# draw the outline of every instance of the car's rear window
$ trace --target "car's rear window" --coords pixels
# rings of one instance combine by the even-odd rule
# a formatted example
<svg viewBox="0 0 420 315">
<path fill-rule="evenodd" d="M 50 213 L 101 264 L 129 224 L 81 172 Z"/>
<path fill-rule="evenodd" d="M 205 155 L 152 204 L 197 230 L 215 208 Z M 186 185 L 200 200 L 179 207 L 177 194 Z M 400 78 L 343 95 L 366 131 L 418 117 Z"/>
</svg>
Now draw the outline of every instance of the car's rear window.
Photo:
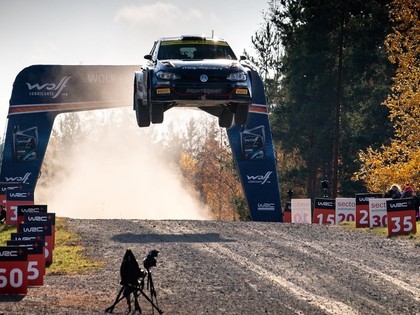
<svg viewBox="0 0 420 315">
<path fill-rule="evenodd" d="M 160 45 L 158 55 L 158 59 L 162 60 L 167 59 L 229 59 L 236 59 L 236 57 L 229 45 L 225 42 L 215 41 L 191 40 L 173 40 L 169 41 L 162 41 Z"/>
</svg>

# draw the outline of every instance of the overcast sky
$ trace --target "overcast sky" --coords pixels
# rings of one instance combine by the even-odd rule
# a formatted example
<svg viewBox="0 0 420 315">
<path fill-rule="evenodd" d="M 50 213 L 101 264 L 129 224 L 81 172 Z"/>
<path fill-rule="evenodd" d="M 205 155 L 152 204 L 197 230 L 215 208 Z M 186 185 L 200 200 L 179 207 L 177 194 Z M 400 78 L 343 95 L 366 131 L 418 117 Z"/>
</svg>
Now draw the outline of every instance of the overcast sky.
<svg viewBox="0 0 420 315">
<path fill-rule="evenodd" d="M 149 52 L 154 40 L 160 37 L 187 34 L 202 34 L 210 36 L 213 29 L 216 36 L 227 39 L 238 56 L 245 50 L 251 51 L 251 38 L 263 22 L 263 13 L 268 7 L 267 0 L 238 1 L 234 0 L 213 0 L 209 1 L 191 0 L 164 0 L 160 1 L 144 0 L 73 0 L 69 1 L 53 0 L 0 0 L 0 128 L 5 132 L 7 113 L 14 79 L 23 68 L 35 64 L 80 64 L 84 65 L 99 64 L 142 64 L 143 56 Z"/>
</svg>

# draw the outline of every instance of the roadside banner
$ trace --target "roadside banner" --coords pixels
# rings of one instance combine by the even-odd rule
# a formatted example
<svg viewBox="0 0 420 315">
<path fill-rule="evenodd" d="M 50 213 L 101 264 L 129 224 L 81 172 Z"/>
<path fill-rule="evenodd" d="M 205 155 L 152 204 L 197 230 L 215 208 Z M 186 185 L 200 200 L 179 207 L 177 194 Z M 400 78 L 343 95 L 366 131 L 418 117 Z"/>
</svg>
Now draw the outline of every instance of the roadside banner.
<svg viewBox="0 0 420 315">
<path fill-rule="evenodd" d="M 387 212 L 388 220 L 388 235 L 395 235 L 414 234 L 417 232 L 416 227 L 416 217 L 415 200 L 411 198 L 406 199 L 394 199 L 386 201 Z"/>
<path fill-rule="evenodd" d="M 292 223 L 300 223 L 309 224 L 312 222 L 311 207 L 311 199 L 291 199 L 291 209 Z"/>
<path fill-rule="evenodd" d="M 287 223 L 291 223 L 291 202 L 289 201 L 288 200 L 285 204 L 284 210 L 283 213 L 283 222 Z"/>
<path fill-rule="evenodd" d="M 386 201 L 391 199 L 387 198 L 370 198 L 369 201 L 370 227 L 383 227 L 387 226 L 387 210 Z"/>
<path fill-rule="evenodd" d="M 55 247 L 55 213 L 26 213 L 24 216 L 23 222 L 21 223 L 29 223 L 27 224 L 33 223 L 44 224 L 46 223 L 51 225 L 52 245 L 53 250 Z"/>
<path fill-rule="evenodd" d="M 0 287 L 0 294 L 20 294 L 27 295 L 28 277 L 28 252 L 26 248 L 15 246 L 0 246 L 0 266 L 1 264 L 0 273 L 1 284 Z"/>
<path fill-rule="evenodd" d="M 6 210 L 6 206 L 7 192 L 9 190 L 19 189 L 23 189 L 24 188 L 20 185 L 10 184 L 1 184 L 0 182 L 0 206 L 4 209 Z"/>
<path fill-rule="evenodd" d="M 370 197 L 371 198 L 381 198 L 382 196 L 381 194 L 377 193 L 359 193 L 361 194 L 356 194 L 356 228 L 369 228 L 370 226 L 369 202 Z"/>
<path fill-rule="evenodd" d="M 47 240 L 46 242 L 47 236 L 47 232 L 46 231 L 42 232 L 12 232 L 9 238 L 13 241 L 20 241 L 27 242 L 25 241 L 36 242 L 40 242 L 40 244 L 43 244 L 43 251 L 44 255 L 45 267 L 46 267 L 50 266 L 46 259 L 49 259 L 51 249 L 50 248 L 50 243 L 49 245 Z"/>
<path fill-rule="evenodd" d="M 17 232 L 22 233 L 45 233 L 44 236 L 45 248 L 47 249 L 46 254 L 46 265 L 48 266 L 52 264 L 53 260 L 53 250 L 54 248 L 52 230 L 52 225 L 49 221 L 45 223 L 25 223 L 19 224 L 18 229 L 17 227 Z"/>
<path fill-rule="evenodd" d="M 23 223 L 25 214 L 34 213 L 46 213 L 47 211 L 47 205 L 18 205 L 17 208 L 17 215 L 18 219 L 17 222 L 18 224 Z"/>
<path fill-rule="evenodd" d="M 336 198 L 335 202 L 336 204 L 336 224 L 340 223 L 341 222 L 354 222 L 356 218 L 356 199 L 354 198 Z"/>
<path fill-rule="evenodd" d="M 32 189 L 16 189 L 12 190 L 6 190 L 6 223 L 9 225 L 17 225 L 18 221 L 17 207 L 20 205 L 33 205 L 34 201 L 34 197 Z"/>
<path fill-rule="evenodd" d="M 42 241 L 24 241 L 8 240 L 7 243 L 8 246 L 12 246 L 25 247 L 28 252 L 28 276 L 27 274 L 28 279 L 27 286 L 41 286 L 44 284 L 45 266 L 45 258 L 43 249 L 44 245 Z"/>
<path fill-rule="evenodd" d="M 334 224 L 335 222 L 335 201 L 334 199 L 322 198 L 315 198 L 314 204 L 313 223 L 318 224 Z"/>
</svg>

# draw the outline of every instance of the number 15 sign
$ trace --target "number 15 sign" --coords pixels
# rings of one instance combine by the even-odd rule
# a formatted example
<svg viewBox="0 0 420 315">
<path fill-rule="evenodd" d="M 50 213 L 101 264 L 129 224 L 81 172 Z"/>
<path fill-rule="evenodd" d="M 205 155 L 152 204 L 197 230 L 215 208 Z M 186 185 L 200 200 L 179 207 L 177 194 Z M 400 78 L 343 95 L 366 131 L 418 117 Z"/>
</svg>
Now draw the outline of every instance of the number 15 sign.
<svg viewBox="0 0 420 315">
<path fill-rule="evenodd" d="M 415 203 L 414 199 L 396 199 L 387 201 L 388 231 L 388 235 L 401 235 L 413 233 L 414 235 L 416 232 L 416 218 Z"/>
</svg>

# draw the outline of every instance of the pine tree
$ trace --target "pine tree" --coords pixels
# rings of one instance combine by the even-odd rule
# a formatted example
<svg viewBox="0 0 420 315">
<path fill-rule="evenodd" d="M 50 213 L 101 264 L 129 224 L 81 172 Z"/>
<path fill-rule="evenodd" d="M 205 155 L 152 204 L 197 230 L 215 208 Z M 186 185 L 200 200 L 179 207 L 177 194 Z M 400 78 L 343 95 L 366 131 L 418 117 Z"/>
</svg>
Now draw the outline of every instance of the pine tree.
<svg viewBox="0 0 420 315">
<path fill-rule="evenodd" d="M 386 97 L 391 81 L 393 69 L 387 60 L 383 41 L 390 24 L 388 20 L 388 0 L 330 0 L 326 1 L 294 0 L 273 1 L 270 4 L 267 25 L 273 25 L 282 45 L 282 52 L 280 60 L 267 61 L 261 58 L 260 62 L 280 68 L 277 96 L 271 96 L 276 102 L 272 108 L 270 119 L 273 132 L 273 138 L 283 157 L 298 155 L 296 166 L 288 169 L 295 182 L 295 188 L 305 186 L 307 196 L 312 197 L 322 192 L 319 182 L 326 178 L 333 179 L 333 169 L 336 162 L 338 176 L 335 182 L 339 195 L 351 195 L 362 189 L 361 184 L 352 180 L 352 176 L 359 166 L 357 160 L 359 151 L 371 145 L 378 147 L 392 135 L 391 125 L 387 120 L 388 110 L 380 105 Z M 256 36 L 259 40 L 255 48 L 259 50 L 268 46 L 260 42 L 267 37 L 260 34 L 268 34 L 266 25 Z M 280 168 L 280 178 L 284 174 Z M 282 179 L 291 182 L 292 178 Z M 266 57 L 274 55 L 270 52 Z M 270 86 L 276 86 L 267 81 Z"/>
</svg>

